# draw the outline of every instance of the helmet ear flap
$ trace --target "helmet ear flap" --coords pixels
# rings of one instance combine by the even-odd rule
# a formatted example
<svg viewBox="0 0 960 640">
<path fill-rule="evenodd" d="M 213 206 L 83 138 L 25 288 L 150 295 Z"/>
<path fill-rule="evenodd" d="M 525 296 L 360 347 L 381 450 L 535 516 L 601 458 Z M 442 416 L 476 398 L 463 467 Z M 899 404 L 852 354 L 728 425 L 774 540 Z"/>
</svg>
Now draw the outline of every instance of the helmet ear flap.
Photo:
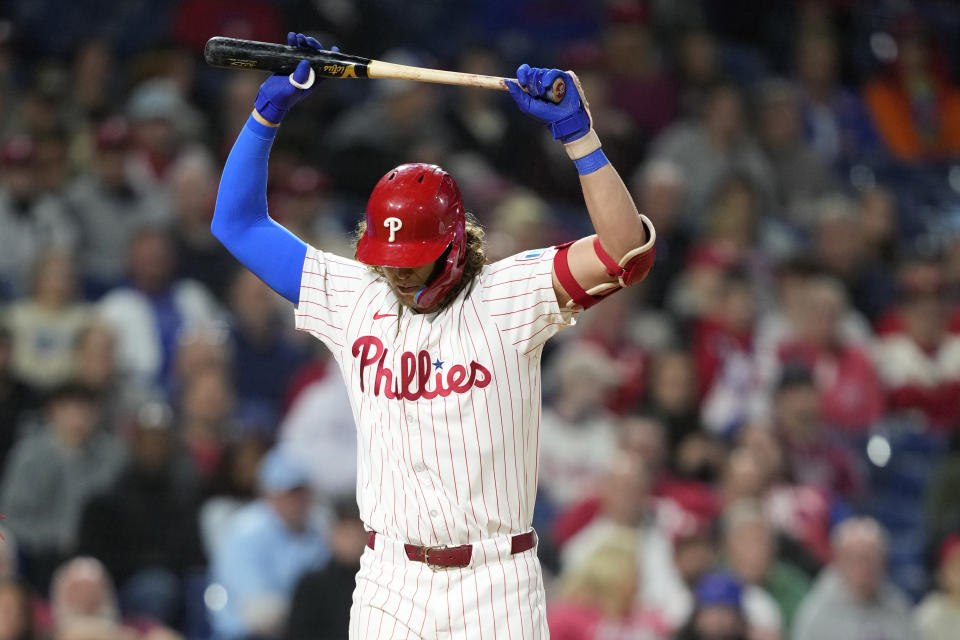
<svg viewBox="0 0 960 640">
<path fill-rule="evenodd" d="M 454 246 L 452 242 L 451 242 L 434 263 L 434 267 L 425 284 L 421 289 L 421 292 L 432 285 L 436 279 L 442 275 L 447 266 L 447 262 Z"/>
<path fill-rule="evenodd" d="M 427 285 L 416 294 L 415 301 L 418 306 L 428 309 L 439 303 L 459 281 L 464 271 L 467 253 L 465 231 L 459 229 L 449 246 L 437 260 Z"/>
</svg>

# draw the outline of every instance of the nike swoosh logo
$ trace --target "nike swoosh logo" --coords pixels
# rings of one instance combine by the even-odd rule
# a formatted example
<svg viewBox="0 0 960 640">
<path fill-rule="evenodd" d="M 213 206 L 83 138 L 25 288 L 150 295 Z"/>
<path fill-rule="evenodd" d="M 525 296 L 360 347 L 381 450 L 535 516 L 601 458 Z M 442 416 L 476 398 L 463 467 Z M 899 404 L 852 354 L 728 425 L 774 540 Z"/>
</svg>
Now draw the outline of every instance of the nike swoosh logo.
<svg viewBox="0 0 960 640">
<path fill-rule="evenodd" d="M 394 317 L 398 314 L 382 314 L 379 312 L 375 312 L 372 319 L 376 320 L 388 317 Z"/>
</svg>

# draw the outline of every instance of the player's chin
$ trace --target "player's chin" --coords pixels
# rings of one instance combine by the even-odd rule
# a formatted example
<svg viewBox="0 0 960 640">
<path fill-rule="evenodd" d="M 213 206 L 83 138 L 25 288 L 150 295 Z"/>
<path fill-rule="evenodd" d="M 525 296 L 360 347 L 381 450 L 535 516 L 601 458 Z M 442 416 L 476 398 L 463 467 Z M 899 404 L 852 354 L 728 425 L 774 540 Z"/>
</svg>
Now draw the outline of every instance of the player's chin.
<svg viewBox="0 0 960 640">
<path fill-rule="evenodd" d="M 411 308 L 418 309 L 419 307 L 416 303 L 416 298 L 417 294 L 421 289 L 421 287 L 406 287 L 394 286 L 394 290 L 395 294 L 401 303 Z"/>
</svg>

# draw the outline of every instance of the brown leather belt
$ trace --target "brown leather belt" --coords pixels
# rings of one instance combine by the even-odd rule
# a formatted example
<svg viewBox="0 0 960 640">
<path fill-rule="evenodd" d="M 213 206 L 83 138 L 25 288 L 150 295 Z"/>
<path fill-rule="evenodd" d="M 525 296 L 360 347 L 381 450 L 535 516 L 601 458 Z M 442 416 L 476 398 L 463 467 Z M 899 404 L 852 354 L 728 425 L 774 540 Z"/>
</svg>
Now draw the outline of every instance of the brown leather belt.
<svg viewBox="0 0 960 640">
<path fill-rule="evenodd" d="M 473 545 L 469 544 L 449 547 L 439 546 L 427 547 L 410 544 L 404 544 L 404 551 L 409 560 L 427 564 L 430 568 L 436 570 L 468 567 L 472 556 Z M 526 533 L 516 535 L 511 538 L 511 554 L 517 554 L 536 547 L 537 539 L 535 531 L 532 530 Z M 376 531 L 369 531 L 366 544 L 371 549 L 375 549 Z"/>
</svg>

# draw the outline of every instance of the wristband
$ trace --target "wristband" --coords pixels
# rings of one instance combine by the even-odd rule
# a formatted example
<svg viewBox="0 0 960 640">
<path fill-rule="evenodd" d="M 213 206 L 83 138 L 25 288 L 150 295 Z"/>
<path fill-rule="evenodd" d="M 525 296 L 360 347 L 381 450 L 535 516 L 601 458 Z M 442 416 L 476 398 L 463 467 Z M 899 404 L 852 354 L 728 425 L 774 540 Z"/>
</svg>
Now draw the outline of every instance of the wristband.
<svg viewBox="0 0 960 640">
<path fill-rule="evenodd" d="M 601 149 L 598 148 L 587 155 L 573 160 L 579 174 L 584 175 L 591 173 L 610 163 Z"/>
<path fill-rule="evenodd" d="M 578 159 L 588 155 L 601 147 L 601 143 L 594 129 L 591 128 L 587 134 L 575 140 L 564 145 L 565 151 L 572 160 Z"/>
</svg>

